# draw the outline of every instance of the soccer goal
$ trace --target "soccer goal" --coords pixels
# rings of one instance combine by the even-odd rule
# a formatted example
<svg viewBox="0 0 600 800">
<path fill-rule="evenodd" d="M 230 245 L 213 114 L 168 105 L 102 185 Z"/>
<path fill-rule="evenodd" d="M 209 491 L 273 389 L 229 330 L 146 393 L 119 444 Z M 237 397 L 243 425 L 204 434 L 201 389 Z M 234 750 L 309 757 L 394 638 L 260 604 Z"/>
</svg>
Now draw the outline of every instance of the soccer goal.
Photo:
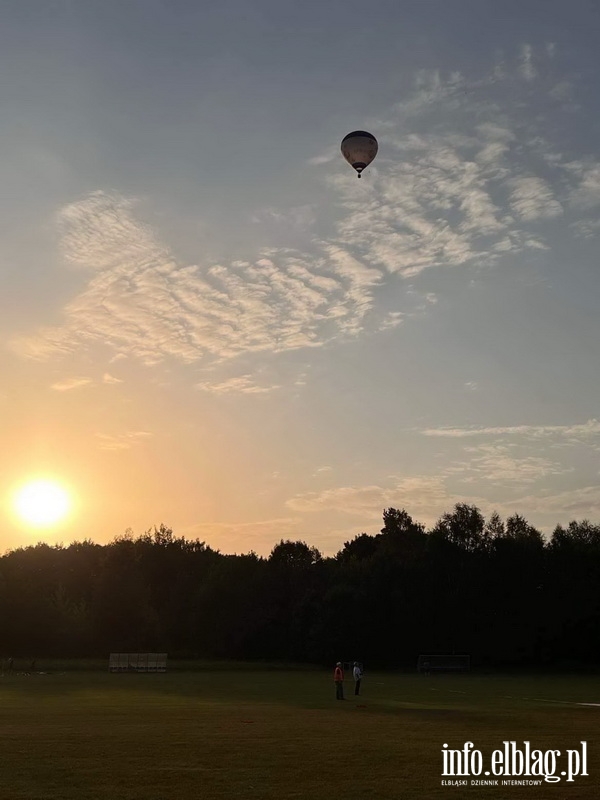
<svg viewBox="0 0 600 800">
<path fill-rule="evenodd" d="M 109 672 L 166 672 L 167 664 L 167 653 L 111 653 L 109 659 Z"/>
<path fill-rule="evenodd" d="M 419 655 L 417 665 L 417 672 L 427 674 L 434 672 L 449 672 L 453 673 L 460 672 L 468 672 L 470 669 L 470 655 L 451 655 L 437 654 L 435 655 Z"/>
</svg>

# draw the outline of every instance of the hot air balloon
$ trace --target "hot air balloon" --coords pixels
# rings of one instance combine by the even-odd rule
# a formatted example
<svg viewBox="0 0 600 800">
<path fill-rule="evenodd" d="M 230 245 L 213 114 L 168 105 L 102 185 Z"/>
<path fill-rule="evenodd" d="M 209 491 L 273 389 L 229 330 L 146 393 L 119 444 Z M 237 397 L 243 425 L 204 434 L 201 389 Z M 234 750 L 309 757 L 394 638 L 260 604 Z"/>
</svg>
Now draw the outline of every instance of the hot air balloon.
<svg viewBox="0 0 600 800">
<path fill-rule="evenodd" d="M 341 145 L 341 150 L 344 157 L 348 162 L 358 173 L 358 178 L 361 178 L 361 173 L 374 159 L 378 151 L 378 144 L 376 139 L 372 134 L 365 131 L 356 130 L 350 133 L 343 138 Z"/>
</svg>

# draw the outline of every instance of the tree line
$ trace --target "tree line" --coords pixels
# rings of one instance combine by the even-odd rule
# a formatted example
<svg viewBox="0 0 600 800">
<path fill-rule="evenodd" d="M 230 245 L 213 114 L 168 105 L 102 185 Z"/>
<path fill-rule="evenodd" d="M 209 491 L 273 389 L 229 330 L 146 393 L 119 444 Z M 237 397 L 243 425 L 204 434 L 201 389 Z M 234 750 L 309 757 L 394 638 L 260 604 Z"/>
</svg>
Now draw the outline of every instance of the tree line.
<svg viewBox="0 0 600 800">
<path fill-rule="evenodd" d="M 372 667 L 413 667 L 419 654 L 470 654 L 472 663 L 479 666 L 592 664 L 600 661 L 600 527 L 586 520 L 556 527 L 548 539 L 517 513 L 504 521 L 494 512 L 487 521 L 475 505 L 458 504 L 428 531 L 403 509 L 385 508 L 379 535 L 358 534 L 333 557 L 323 557 L 319 550 L 303 541 L 280 540 L 268 557 L 223 554 L 198 540 L 187 540 L 163 525 L 136 537 L 130 531 L 103 546 L 86 539 L 66 546 L 41 544 L 11 550 L 0 558 L 0 649 L 6 656 L 36 657 L 107 656 L 109 652 L 168 652 L 171 657 L 279 660 L 329 664 L 338 660 L 359 660 Z"/>
</svg>

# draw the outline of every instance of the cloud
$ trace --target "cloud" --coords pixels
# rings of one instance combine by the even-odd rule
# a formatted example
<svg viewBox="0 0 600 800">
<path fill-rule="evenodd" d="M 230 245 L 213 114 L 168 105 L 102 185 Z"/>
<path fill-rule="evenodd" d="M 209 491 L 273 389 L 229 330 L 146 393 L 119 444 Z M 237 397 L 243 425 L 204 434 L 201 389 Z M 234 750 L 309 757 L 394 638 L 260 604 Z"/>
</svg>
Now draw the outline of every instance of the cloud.
<svg viewBox="0 0 600 800">
<path fill-rule="evenodd" d="M 96 434 L 100 449 L 105 450 L 114 451 L 127 450 L 141 443 L 154 434 L 144 431 L 135 431 L 121 434 L 111 435 L 99 433 Z"/>
<path fill-rule="evenodd" d="M 447 428 L 446 427 L 425 429 L 421 431 L 422 435 L 433 437 L 460 438 L 480 436 L 519 436 L 536 439 L 548 437 L 561 437 L 571 442 L 579 442 L 594 438 L 600 435 L 600 421 L 592 419 L 585 423 L 570 425 L 527 425 L 487 427 Z"/>
<path fill-rule="evenodd" d="M 319 155 L 312 157 L 307 160 L 307 163 L 314 166 L 320 166 L 331 162 L 340 156 L 340 148 L 336 146 L 331 146 L 325 150 Z"/>
<path fill-rule="evenodd" d="M 373 512 L 385 505 L 386 490 L 378 485 L 360 487 L 342 487 L 316 492 L 310 492 L 297 495 L 287 501 L 286 505 L 295 511 L 308 512 L 317 512 L 327 510 L 333 510 L 353 514 L 362 514 L 366 512 Z"/>
<path fill-rule="evenodd" d="M 477 506 L 487 518 L 495 510 L 505 517 L 519 512 L 543 529 L 545 520 L 554 526 L 561 517 L 564 523 L 574 518 L 593 518 L 600 515 L 600 485 L 592 485 L 561 492 L 542 489 L 538 492 L 505 499 L 498 495 L 498 485 L 514 494 L 514 488 L 523 484 L 530 485 L 542 477 L 562 472 L 560 466 L 547 460 L 529 457 L 514 458 L 501 448 L 473 448 L 474 461 L 466 466 L 466 472 L 471 470 L 488 484 L 488 489 L 482 488 L 478 493 L 452 490 L 446 484 L 464 469 L 460 464 L 437 475 L 414 476 L 395 479 L 393 484 L 344 487 L 300 494 L 287 501 L 288 507 L 301 513 L 338 512 L 360 518 L 353 533 L 380 525 L 382 512 L 386 507 L 404 508 L 417 521 L 431 528 L 444 513 L 450 512 L 458 502 Z M 475 481 L 465 480 L 467 484 Z"/>
<path fill-rule="evenodd" d="M 563 210 L 560 204 L 555 199 L 551 189 L 545 181 L 537 177 L 524 176 L 511 179 L 508 184 L 512 190 L 509 199 L 512 210 L 522 219 L 527 221 L 546 218 L 552 218 L 562 214 Z"/>
<path fill-rule="evenodd" d="M 566 80 L 560 80 L 557 84 L 552 87 L 549 93 L 552 98 L 559 101 L 568 101 L 572 98 L 573 92 L 573 86 L 571 82 Z"/>
<path fill-rule="evenodd" d="M 267 393 L 277 389 L 282 388 L 278 385 L 260 386 L 255 383 L 251 375 L 247 374 L 240 376 L 231 378 L 219 383 L 203 382 L 196 384 L 196 388 L 217 394 L 230 393 L 254 394 L 261 393 Z"/>
<path fill-rule="evenodd" d="M 143 263 L 163 262 L 168 259 L 168 252 L 160 246 L 151 228 L 134 217 L 135 200 L 116 195 L 109 195 L 101 191 L 90 193 L 82 202 L 73 203 L 61 209 L 56 220 L 61 236 L 61 248 L 66 260 L 74 265 L 110 275 L 115 271 L 127 277 L 131 272 L 131 266 Z"/>
<path fill-rule="evenodd" d="M 123 380 L 118 378 L 114 376 L 109 373 L 105 373 L 102 379 L 104 384 L 112 384 L 110 385 L 118 384 L 123 382 Z"/>
<path fill-rule="evenodd" d="M 330 473 L 333 471 L 333 467 L 328 465 L 324 465 L 317 468 L 316 468 L 314 474 L 313 472 L 313 477 L 316 477 L 325 474 Z"/>
<path fill-rule="evenodd" d="M 590 211 L 600 205 L 600 163 L 592 158 L 569 162 L 548 139 L 548 116 L 560 117 L 566 110 L 557 104 L 555 48 L 550 45 L 535 51 L 529 43 L 522 46 L 516 66 L 506 63 L 482 77 L 470 79 L 456 73 L 444 78 L 439 71 L 422 72 L 417 76 L 415 92 L 372 124 L 380 140 L 380 155 L 367 172 L 359 194 L 352 175 L 335 171 L 328 179 L 338 196 L 344 215 L 337 226 L 336 239 L 365 264 L 411 279 L 426 270 L 469 264 L 494 265 L 505 257 L 550 248 L 547 240 L 553 228 L 543 226 L 573 210 Z M 572 234 L 589 235 L 590 217 L 587 228 L 572 227 Z M 564 92 L 572 85 L 562 81 Z"/>
<path fill-rule="evenodd" d="M 491 444 L 465 448 L 464 452 L 471 456 L 470 460 L 455 463 L 445 471 L 445 474 L 459 476 L 462 483 L 474 483 L 480 481 L 485 481 L 497 485 L 521 485 L 525 483 L 533 483 L 550 475 L 563 474 L 572 470 L 546 458 L 533 456 L 515 457 L 511 452 L 511 447 L 506 445 Z"/>
<path fill-rule="evenodd" d="M 358 516 L 371 521 L 381 518 L 382 510 L 387 507 L 404 508 L 417 519 L 429 524 L 459 501 L 479 504 L 487 502 L 480 497 L 457 497 L 448 490 L 445 484 L 445 475 L 437 476 L 414 476 L 397 479 L 393 485 L 385 486 L 378 485 L 339 487 L 316 492 L 303 493 L 289 499 L 285 505 L 297 512 L 312 512 L 335 511 Z"/>
<path fill-rule="evenodd" d="M 408 279 L 428 268 L 462 264 L 484 254 L 477 241 L 482 236 L 504 234 L 507 228 L 499 209 L 485 190 L 485 182 L 474 162 L 468 162 L 441 136 L 424 136 L 415 148 L 411 143 L 396 142 L 399 153 L 397 160 L 387 165 L 385 177 L 378 177 L 376 185 L 359 204 L 351 197 L 347 180 L 337 182 L 348 214 L 338 227 L 339 239 L 357 250 L 367 263 Z"/>
<path fill-rule="evenodd" d="M 582 220 L 571 223 L 571 227 L 577 236 L 584 239 L 589 239 L 596 238 L 600 233 L 600 220 Z"/>
<path fill-rule="evenodd" d="M 388 313 L 381 324 L 381 330 L 392 329 L 396 328 L 403 323 L 404 314 L 401 312 L 388 312 Z"/>
<path fill-rule="evenodd" d="M 520 61 L 520 70 L 521 74 L 526 81 L 531 82 L 537 77 L 537 72 L 533 64 L 533 47 L 529 44 L 523 44 L 521 48 Z M 547 52 L 550 57 L 554 52 Z"/>
<path fill-rule="evenodd" d="M 266 208 L 253 213 L 251 219 L 255 224 L 270 223 L 304 231 L 314 225 L 316 219 L 314 206 L 306 204 L 305 205 L 293 207 L 286 210 L 282 210 L 274 208 Z"/>
<path fill-rule="evenodd" d="M 53 383 L 51 387 L 53 390 L 62 392 L 82 388 L 93 383 L 90 378 L 82 377 L 75 377 L 73 378 L 67 379 Z"/>
<path fill-rule="evenodd" d="M 552 524 L 558 524 L 562 516 L 562 524 L 575 519 L 592 519 L 600 517 L 600 485 L 590 485 L 559 492 L 541 492 L 540 494 L 523 496 L 511 504 L 511 507 L 518 505 L 522 508 L 527 509 L 527 513 L 550 515 L 553 520 Z"/>
<path fill-rule="evenodd" d="M 242 261 L 205 268 L 177 265 L 168 250 L 160 244 L 151 230 L 135 218 L 133 202 L 115 195 L 97 192 L 63 210 L 59 216 L 64 254 L 69 262 L 88 269 L 93 274 L 87 288 L 65 306 L 63 325 L 40 330 L 36 335 L 13 340 L 12 346 L 19 354 L 40 359 L 69 354 L 99 342 L 114 347 L 120 357 L 132 356 L 152 365 L 170 357 L 187 363 L 228 359 L 246 353 L 266 351 L 270 353 L 319 346 L 330 340 L 359 332 L 372 305 L 371 288 L 381 279 L 381 273 L 365 265 L 338 246 L 330 246 L 325 254 L 312 256 L 285 249 L 265 250 L 265 255 L 254 263 Z"/>
<path fill-rule="evenodd" d="M 309 348 L 399 326 L 414 313 L 412 308 L 381 309 L 382 288 L 395 291 L 394 282 L 419 277 L 424 271 L 465 265 L 492 266 L 509 257 L 545 250 L 560 218 L 571 236 L 590 237 L 597 233 L 596 209 L 600 204 L 600 160 L 566 158 L 549 140 L 548 115 L 563 113 L 556 87 L 569 83 L 557 78 L 558 62 L 554 46 L 535 48 L 525 42 L 516 56 L 497 64 L 486 75 L 468 78 L 458 73 L 418 72 L 413 91 L 373 123 L 380 140 L 380 154 L 359 185 L 352 171 L 326 166 L 340 156 L 338 146 L 314 157 L 338 201 L 339 219 L 317 238 L 306 236 L 308 253 L 286 248 L 263 248 L 260 258 L 207 265 L 181 265 L 151 227 L 138 217 L 138 202 L 113 193 L 95 192 L 61 209 L 57 221 L 65 261 L 90 275 L 88 286 L 65 306 L 62 323 L 12 340 L 11 348 L 21 355 L 38 359 L 66 356 L 101 343 L 115 350 L 114 359 L 132 357 L 150 366 L 169 359 L 206 366 L 251 353 L 271 354 Z M 257 221 L 304 231 L 322 216 L 316 204 L 302 204 L 284 210 L 271 207 L 254 212 Z M 429 292 L 416 311 L 432 307 L 437 295 Z"/>
<path fill-rule="evenodd" d="M 576 181 L 571 191 L 569 199 L 571 206 L 580 211 L 592 210 L 596 208 L 600 205 L 600 164 L 595 161 L 589 160 L 586 162 L 571 162 L 566 165 L 566 168 Z"/>
</svg>

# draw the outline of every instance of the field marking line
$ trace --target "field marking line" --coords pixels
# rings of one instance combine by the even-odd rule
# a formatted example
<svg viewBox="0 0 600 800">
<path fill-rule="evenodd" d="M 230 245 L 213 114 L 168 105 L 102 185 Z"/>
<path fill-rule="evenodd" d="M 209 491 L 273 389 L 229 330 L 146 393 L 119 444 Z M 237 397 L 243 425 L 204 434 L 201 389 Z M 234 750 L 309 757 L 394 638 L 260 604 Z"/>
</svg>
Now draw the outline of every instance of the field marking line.
<svg viewBox="0 0 600 800">
<path fill-rule="evenodd" d="M 529 699 L 538 702 L 556 703 L 563 704 L 577 704 L 573 701 L 564 701 L 551 699 L 537 698 L 522 698 L 525 699 Z"/>
<path fill-rule="evenodd" d="M 582 703 L 575 701 L 563 701 L 554 699 L 534 698 L 521 698 L 524 699 L 529 699 L 534 701 L 541 702 L 560 704 L 572 705 L 593 706 L 600 706 L 600 703 Z"/>
</svg>

